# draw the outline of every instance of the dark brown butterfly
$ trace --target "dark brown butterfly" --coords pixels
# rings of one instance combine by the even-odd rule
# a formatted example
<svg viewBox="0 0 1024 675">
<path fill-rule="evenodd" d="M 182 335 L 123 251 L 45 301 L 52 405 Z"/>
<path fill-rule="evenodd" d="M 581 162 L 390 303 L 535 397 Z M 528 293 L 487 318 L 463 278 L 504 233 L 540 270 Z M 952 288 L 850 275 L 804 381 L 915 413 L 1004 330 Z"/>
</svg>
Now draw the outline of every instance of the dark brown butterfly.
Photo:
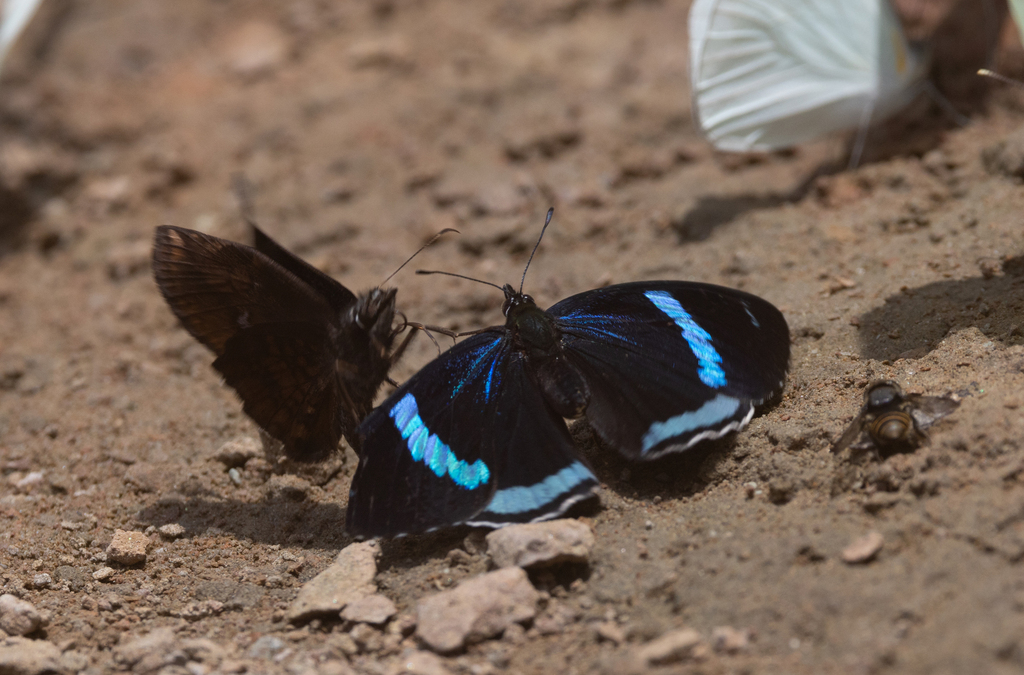
<svg viewBox="0 0 1024 675">
<path fill-rule="evenodd" d="M 282 442 L 288 458 L 305 462 L 321 461 L 335 451 L 342 434 L 358 452 L 357 425 L 371 412 L 373 400 L 393 364 L 403 352 L 413 332 L 395 346 L 397 336 L 409 325 L 403 319 L 396 327 L 395 289 L 376 288 L 358 297 L 338 282 L 289 252 L 254 225 L 255 248 L 183 228 L 163 226 L 156 229 L 153 257 L 154 277 L 168 305 L 193 337 L 217 354 L 213 366 L 242 399 L 244 412 L 270 435 Z"/>
<path fill-rule="evenodd" d="M 928 437 L 924 429 L 953 412 L 960 404 L 952 398 L 906 394 L 895 381 L 884 380 L 874 382 L 866 389 L 864 406 L 859 414 L 832 448 L 832 452 L 837 453 L 848 447 L 858 450 L 874 448 L 886 452 L 893 452 L 911 450 L 919 446 Z"/>
</svg>

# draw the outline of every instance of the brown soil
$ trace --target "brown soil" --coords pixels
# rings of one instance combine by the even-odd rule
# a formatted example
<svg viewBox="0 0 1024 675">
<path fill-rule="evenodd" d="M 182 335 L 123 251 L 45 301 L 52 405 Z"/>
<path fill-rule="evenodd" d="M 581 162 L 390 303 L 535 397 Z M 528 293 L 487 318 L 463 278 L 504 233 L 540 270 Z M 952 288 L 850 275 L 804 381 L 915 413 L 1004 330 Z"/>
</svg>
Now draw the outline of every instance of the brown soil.
<svg viewBox="0 0 1024 675">
<path fill-rule="evenodd" d="M 719 625 L 753 631 L 749 648 L 673 667 L 682 672 L 868 673 L 1020 672 L 1024 659 L 1024 272 L 1022 92 L 978 80 L 1004 7 L 937 1 L 903 2 L 911 31 L 935 37 L 935 81 L 972 122 L 957 129 L 926 99 L 873 135 L 864 164 L 843 172 L 843 140 L 835 138 L 767 157 L 714 154 L 695 131 L 688 109 L 686 0 L 555 0 L 141 1 L 52 0 L 6 65 L 0 100 L 0 582 L 53 617 L 39 637 L 85 656 L 76 662 L 92 674 L 116 671 L 111 648 L 160 626 L 211 639 L 241 655 L 260 635 L 280 635 L 292 650 L 279 660 L 249 661 L 250 671 L 282 672 L 323 647 L 340 623 L 294 628 L 281 619 L 289 600 L 347 544 L 343 512 L 355 460 L 291 477 L 261 458 L 248 462 L 237 485 L 214 455 L 223 442 L 257 432 L 210 366 L 211 355 L 179 328 L 150 278 L 148 256 L 154 226 L 171 223 L 245 241 L 229 178 L 241 170 L 255 183 L 259 221 L 275 238 L 355 290 L 376 286 L 433 233 L 446 226 L 462 230 L 422 254 L 416 266 L 452 270 L 501 283 L 518 279 L 549 205 L 557 214 L 526 281 L 541 306 L 606 283 L 658 278 L 703 280 L 756 292 L 781 307 L 792 329 L 792 370 L 783 400 L 738 435 L 684 456 L 638 467 L 598 447 L 584 427 L 574 433 L 604 484 L 600 508 L 587 513 L 598 541 L 589 566 L 533 578 L 575 620 L 556 633 L 476 645 L 448 665 L 457 672 L 615 672 L 620 655 L 671 628 L 689 625 L 707 637 Z M 914 392 L 961 395 L 962 407 L 932 428 L 930 445 L 888 458 L 833 456 L 828 449 L 859 409 L 864 385 L 885 376 Z M 457 529 L 385 543 L 379 585 L 406 612 L 423 596 L 485 570 L 482 557 L 456 566 L 445 557 L 469 532 Z M 500 293 L 479 284 L 403 272 L 393 280 L 409 319 L 464 330 L 500 322 Z M 154 543 L 146 563 L 93 580 L 115 529 L 141 530 L 181 523 L 184 537 Z M 840 552 L 870 530 L 884 535 L 883 549 L 868 565 L 846 565 Z M 993 64 L 1018 77 L 1024 57 L 1012 26 L 1005 26 Z M 420 338 L 393 374 L 401 382 L 437 353 Z M 396 657 L 381 652 L 352 659 L 361 672 L 388 672 Z M 629 642 L 598 641 L 593 625 L 618 621 Z M 202 600 L 223 601 L 222 612 L 204 612 Z"/>
</svg>

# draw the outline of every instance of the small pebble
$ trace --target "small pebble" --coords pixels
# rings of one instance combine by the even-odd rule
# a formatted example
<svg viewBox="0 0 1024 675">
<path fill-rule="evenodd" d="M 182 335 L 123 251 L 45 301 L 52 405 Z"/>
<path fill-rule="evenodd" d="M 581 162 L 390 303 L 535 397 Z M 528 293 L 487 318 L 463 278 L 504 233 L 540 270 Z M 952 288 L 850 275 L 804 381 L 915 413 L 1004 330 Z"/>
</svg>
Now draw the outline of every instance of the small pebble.
<svg viewBox="0 0 1024 675">
<path fill-rule="evenodd" d="M 42 471 L 34 471 L 29 473 L 15 483 L 15 487 L 22 492 L 31 492 L 33 488 L 43 483 L 44 475 Z"/>
<path fill-rule="evenodd" d="M 711 637 L 711 641 L 715 651 L 732 654 L 742 651 L 748 648 L 751 640 L 751 634 L 750 630 L 740 630 L 727 626 L 715 628 L 712 632 Z"/>
<path fill-rule="evenodd" d="M 600 640 L 611 642 L 617 645 L 625 642 L 626 637 L 622 628 L 615 621 L 605 621 L 595 625 L 595 632 Z"/>
<path fill-rule="evenodd" d="M 92 575 L 93 579 L 99 581 L 103 581 L 108 579 L 115 574 L 115 570 L 109 567 L 105 566 L 95 571 Z"/>
<path fill-rule="evenodd" d="M 876 531 L 872 531 L 854 541 L 843 550 L 841 556 L 844 562 L 851 564 L 860 564 L 869 562 L 876 556 L 883 546 L 884 540 L 882 535 Z"/>
<path fill-rule="evenodd" d="M 271 635 L 264 635 L 256 640 L 247 651 L 246 656 L 251 659 L 269 659 L 286 647 L 285 644 L 281 638 Z"/>
<path fill-rule="evenodd" d="M 4 638 L 0 635 L 0 672 L 12 675 L 50 675 L 67 672 L 68 669 L 63 666 L 60 650 L 53 644 L 45 640 L 37 640 L 16 636 Z"/>
<path fill-rule="evenodd" d="M 329 614 L 337 617 L 346 606 L 377 591 L 374 579 L 377 572 L 376 559 L 380 554 L 380 546 L 377 541 L 353 543 L 343 549 L 332 564 L 311 580 L 305 583 L 286 613 L 287 619 L 294 624 Z"/>
<path fill-rule="evenodd" d="M 648 666 L 663 665 L 681 661 L 693 655 L 694 651 L 702 642 L 702 638 L 696 630 L 689 628 L 684 628 L 671 631 L 652 641 L 642 646 L 638 653 L 641 660 Z"/>
<path fill-rule="evenodd" d="M 245 79 L 253 79 L 269 74 L 283 65 L 287 58 L 291 47 L 287 35 L 273 23 L 256 20 L 251 20 L 242 24 L 221 39 L 223 61 L 229 70 Z"/>
<path fill-rule="evenodd" d="M 422 599 L 417 606 L 417 637 L 434 651 L 444 653 L 458 651 L 468 644 L 499 635 L 511 624 L 531 620 L 535 617 L 538 594 L 521 568 L 510 567 L 485 574 L 465 581 L 455 588 Z"/>
<path fill-rule="evenodd" d="M 341 618 L 345 620 L 376 625 L 384 624 L 389 619 L 396 614 L 397 610 L 393 602 L 382 594 L 373 594 L 351 602 L 341 611 Z"/>
<path fill-rule="evenodd" d="M 262 446 L 258 439 L 246 436 L 241 436 L 225 443 L 214 453 L 214 459 L 230 469 L 244 467 L 248 461 L 262 455 Z"/>
<path fill-rule="evenodd" d="M 446 667 L 445 662 L 442 658 L 432 653 L 425 651 L 415 651 L 403 656 L 398 665 L 397 673 L 403 673 L 407 675 L 449 675 L 451 671 Z"/>
<path fill-rule="evenodd" d="M 177 523 L 169 523 L 171 524 L 166 524 L 158 528 L 157 531 L 163 537 L 167 539 L 175 539 L 180 537 L 185 534 L 185 528 L 181 525 Z"/>
<path fill-rule="evenodd" d="M 33 632 L 43 624 L 42 617 L 35 606 L 10 594 L 2 594 L 0 598 L 0 630 L 11 636 L 22 636 Z M 0 672 L 5 672 L 1 667 Z"/>
<path fill-rule="evenodd" d="M 50 574 L 46 573 L 41 573 L 33 576 L 31 584 L 33 588 L 48 588 L 52 583 L 52 578 Z"/>
<path fill-rule="evenodd" d="M 561 519 L 545 522 L 514 525 L 493 531 L 486 536 L 489 555 L 496 566 L 502 568 L 515 566 L 525 568 L 552 565 L 570 562 L 586 562 L 594 542 L 594 536 L 589 526 L 582 522 L 572 519 Z"/>
<path fill-rule="evenodd" d="M 113 539 L 106 550 L 107 560 L 130 566 L 135 564 L 144 563 L 147 559 L 147 550 L 151 540 L 141 532 L 116 530 Z"/>
</svg>

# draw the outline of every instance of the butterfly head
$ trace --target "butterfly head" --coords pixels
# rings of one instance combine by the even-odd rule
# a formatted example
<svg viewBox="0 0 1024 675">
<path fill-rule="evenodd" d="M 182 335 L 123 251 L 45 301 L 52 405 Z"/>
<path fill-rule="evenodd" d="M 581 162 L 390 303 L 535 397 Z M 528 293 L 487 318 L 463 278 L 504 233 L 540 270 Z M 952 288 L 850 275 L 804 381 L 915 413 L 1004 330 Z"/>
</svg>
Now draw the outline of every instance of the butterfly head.
<svg viewBox="0 0 1024 675">
<path fill-rule="evenodd" d="M 390 334 L 396 311 L 395 307 L 397 289 L 391 288 L 386 289 L 375 288 L 358 298 L 357 302 L 348 309 L 348 316 L 355 325 L 372 334 Z"/>
<path fill-rule="evenodd" d="M 511 285 L 505 284 L 502 290 L 506 296 L 502 306 L 503 315 L 510 319 L 521 312 L 524 307 L 535 307 L 536 303 L 532 297 L 515 290 Z"/>
</svg>

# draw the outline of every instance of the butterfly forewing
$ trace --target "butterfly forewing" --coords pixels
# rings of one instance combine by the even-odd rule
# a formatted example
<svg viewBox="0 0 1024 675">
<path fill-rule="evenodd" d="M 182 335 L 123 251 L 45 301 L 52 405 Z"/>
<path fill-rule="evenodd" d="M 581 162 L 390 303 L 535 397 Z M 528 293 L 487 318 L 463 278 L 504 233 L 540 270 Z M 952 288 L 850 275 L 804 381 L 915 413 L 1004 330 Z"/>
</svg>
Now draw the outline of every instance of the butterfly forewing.
<svg viewBox="0 0 1024 675">
<path fill-rule="evenodd" d="M 300 461 L 319 461 L 335 451 L 343 433 L 357 449 L 356 426 L 368 412 L 392 362 L 394 291 L 376 289 L 358 298 L 336 281 L 288 252 L 255 227 L 257 249 L 183 228 L 158 227 L 153 252 L 154 275 L 163 296 L 189 333 L 218 356 L 213 365 L 242 399 L 245 412 L 268 433 L 282 442 L 287 456 Z M 372 325 L 360 325 L 356 318 L 364 308 Z"/>
<path fill-rule="evenodd" d="M 225 343 L 238 332 L 252 325 L 296 321 L 329 322 L 332 312 L 330 305 L 311 288 L 272 260 L 252 248 L 183 228 L 162 226 L 157 228 L 153 256 L 154 276 L 166 301 L 188 331 L 198 340 L 220 356 L 223 352 Z"/>
<path fill-rule="evenodd" d="M 461 342 L 421 370 L 378 407 L 361 425 L 365 449 L 352 485 L 347 514 L 347 530 L 355 536 L 391 536 L 428 531 L 442 526 L 463 523 L 498 525 L 555 517 L 571 504 L 589 495 L 597 484 L 591 473 L 576 457 L 565 423 L 547 408 L 539 391 L 525 371 L 522 359 L 502 332 L 486 332 Z"/>
<path fill-rule="evenodd" d="M 632 459 L 652 459 L 668 452 L 683 450 L 704 439 L 718 437 L 745 425 L 756 406 L 782 390 L 789 362 L 789 340 L 786 322 L 776 307 L 755 296 L 739 291 L 692 282 L 637 282 L 586 292 L 561 301 L 548 311 L 557 318 L 567 356 L 584 375 L 592 395 L 586 413 L 589 422 L 605 441 Z"/>
<path fill-rule="evenodd" d="M 356 303 L 357 298 L 352 292 L 324 273 L 285 249 L 257 227 L 253 226 L 255 249 L 268 257 L 286 269 L 317 292 L 321 297 L 325 298 L 332 307 L 342 308 Z"/>
</svg>

